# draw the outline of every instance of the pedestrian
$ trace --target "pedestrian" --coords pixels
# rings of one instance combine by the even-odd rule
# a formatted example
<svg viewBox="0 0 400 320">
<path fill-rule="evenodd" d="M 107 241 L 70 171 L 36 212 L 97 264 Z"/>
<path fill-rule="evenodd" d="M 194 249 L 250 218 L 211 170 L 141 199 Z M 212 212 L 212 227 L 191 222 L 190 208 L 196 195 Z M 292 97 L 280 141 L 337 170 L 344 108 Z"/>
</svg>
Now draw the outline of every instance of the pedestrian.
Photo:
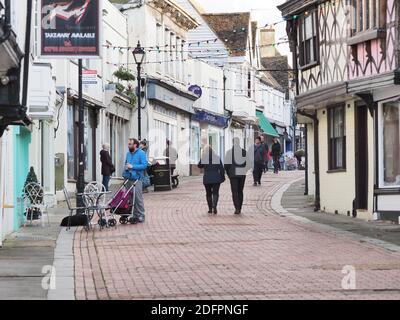
<svg viewBox="0 0 400 320">
<path fill-rule="evenodd" d="M 102 149 L 100 153 L 100 160 L 102 164 L 102 168 L 101 169 L 103 178 L 102 183 L 104 186 L 106 191 L 108 192 L 109 190 L 109 185 L 111 178 L 112 175 L 115 171 L 115 167 L 112 162 L 112 159 L 110 153 L 110 144 L 107 143 L 103 144 Z"/>
<path fill-rule="evenodd" d="M 136 181 L 136 186 L 134 194 L 135 198 L 133 199 L 134 203 L 133 214 L 132 218 L 135 223 L 145 223 L 145 211 L 143 195 L 143 182 L 144 174 L 148 166 L 148 160 L 146 155 L 144 151 L 140 149 L 140 142 L 136 139 L 130 139 L 128 144 L 129 152 L 127 153 L 125 171 L 123 177 L 129 181 L 126 188 L 131 188 Z"/>
<path fill-rule="evenodd" d="M 271 148 L 271 155 L 273 159 L 274 165 L 274 173 L 277 174 L 278 174 L 280 169 L 281 169 L 280 160 L 282 153 L 280 144 L 278 138 L 274 138 L 274 143 Z"/>
<path fill-rule="evenodd" d="M 261 137 L 257 137 L 255 141 L 254 148 L 254 163 L 253 172 L 254 186 L 261 186 L 261 181 L 264 169 L 266 157 L 266 151 L 265 147 L 262 143 Z"/>
<path fill-rule="evenodd" d="M 203 182 L 206 190 L 206 196 L 209 209 L 209 214 L 218 214 L 218 208 L 219 192 L 221 184 L 225 181 L 225 170 L 222 162 L 219 156 L 214 151 L 211 146 L 206 146 L 204 150 L 200 161 L 198 167 L 204 170 Z"/>
<path fill-rule="evenodd" d="M 147 140 L 144 140 L 140 142 L 140 149 L 144 152 L 145 152 L 147 159 L 149 158 L 149 152 Z M 149 193 L 148 187 L 145 187 L 143 184 L 143 193 Z M 144 174 L 147 179 L 149 179 L 149 174 L 148 169 L 146 169 Z M 148 162 L 148 168 L 152 167 L 151 166 L 150 162 L 149 164 Z"/>
<path fill-rule="evenodd" d="M 174 171 L 175 173 L 177 161 L 179 157 L 177 150 L 172 146 L 172 141 L 168 140 L 167 141 L 167 147 L 163 154 L 167 159 L 167 165 L 169 165 L 171 172 L 171 177 L 174 176 Z"/>
<path fill-rule="evenodd" d="M 269 160 L 268 158 L 269 148 L 264 136 L 265 135 L 262 135 L 260 136 L 261 140 L 261 144 L 263 145 L 264 149 L 265 159 L 264 161 L 263 172 L 266 173 L 268 172 L 268 164 Z"/>
<path fill-rule="evenodd" d="M 233 147 L 226 153 L 225 160 L 225 169 L 228 176 L 230 180 L 233 201 L 235 208 L 235 214 L 240 215 L 242 212 L 244 197 L 244 190 L 248 168 L 247 167 L 247 152 L 240 145 L 240 141 L 237 137 L 233 141 Z"/>
</svg>

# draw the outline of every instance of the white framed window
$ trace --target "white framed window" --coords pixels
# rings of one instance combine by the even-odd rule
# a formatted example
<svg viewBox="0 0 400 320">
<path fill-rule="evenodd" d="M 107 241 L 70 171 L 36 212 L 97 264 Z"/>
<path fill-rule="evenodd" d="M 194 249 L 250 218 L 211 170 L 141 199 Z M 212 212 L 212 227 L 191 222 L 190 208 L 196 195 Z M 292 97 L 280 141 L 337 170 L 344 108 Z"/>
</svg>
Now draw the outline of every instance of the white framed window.
<svg viewBox="0 0 400 320">
<path fill-rule="evenodd" d="M 209 91 L 210 105 L 210 109 L 213 111 L 217 111 L 218 109 L 218 88 L 217 90 L 218 83 L 216 80 L 212 79 L 210 79 L 210 87 Z"/>
<path fill-rule="evenodd" d="M 384 18 L 386 13 L 386 0 L 351 0 L 351 20 L 352 24 L 351 29 L 352 35 L 364 31 L 378 29 L 381 25 L 381 18 Z"/>
<path fill-rule="evenodd" d="M 165 74 L 170 74 L 170 63 L 168 62 L 170 59 L 170 50 L 171 48 L 169 47 L 170 41 L 170 33 L 169 29 L 165 29 L 165 40 L 164 38 L 165 45 L 169 45 L 168 46 L 164 46 L 163 51 L 164 49 L 164 61 L 163 63 L 165 67 L 164 67 L 165 69 L 164 70 Z"/>
<path fill-rule="evenodd" d="M 241 72 L 241 70 L 239 70 L 235 72 L 236 74 L 236 80 L 235 78 L 236 87 L 235 94 L 238 95 L 242 95 L 244 94 L 243 87 L 243 76 Z"/>
<path fill-rule="evenodd" d="M 384 188 L 400 187 L 400 106 L 400 102 L 396 101 L 389 101 L 380 104 L 378 113 L 379 121 L 379 187 Z"/>
</svg>

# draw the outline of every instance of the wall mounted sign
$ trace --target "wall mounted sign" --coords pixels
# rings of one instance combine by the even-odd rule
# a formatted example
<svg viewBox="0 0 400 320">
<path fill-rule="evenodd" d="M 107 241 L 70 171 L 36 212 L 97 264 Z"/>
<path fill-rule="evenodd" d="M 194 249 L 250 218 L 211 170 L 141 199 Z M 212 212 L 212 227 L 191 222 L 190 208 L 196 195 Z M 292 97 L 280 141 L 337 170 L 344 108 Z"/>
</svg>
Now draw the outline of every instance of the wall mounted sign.
<svg viewBox="0 0 400 320">
<path fill-rule="evenodd" d="M 101 40 L 101 0 L 41 0 L 40 21 L 41 21 L 40 48 L 40 55 L 44 57 L 61 58 L 99 58 L 101 54 L 100 46 Z"/>
</svg>

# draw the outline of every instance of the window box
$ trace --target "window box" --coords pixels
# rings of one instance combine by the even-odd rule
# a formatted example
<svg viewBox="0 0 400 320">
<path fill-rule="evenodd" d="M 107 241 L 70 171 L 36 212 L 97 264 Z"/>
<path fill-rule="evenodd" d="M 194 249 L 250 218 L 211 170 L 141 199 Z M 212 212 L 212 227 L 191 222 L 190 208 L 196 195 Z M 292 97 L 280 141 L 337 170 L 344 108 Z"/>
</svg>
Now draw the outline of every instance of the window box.
<svg viewBox="0 0 400 320">
<path fill-rule="evenodd" d="M 355 35 L 348 39 L 347 44 L 350 46 L 354 45 L 368 41 L 378 39 L 385 39 L 386 37 L 386 30 L 379 29 L 375 29 L 373 30 L 368 30 L 363 32 L 357 33 Z"/>
</svg>

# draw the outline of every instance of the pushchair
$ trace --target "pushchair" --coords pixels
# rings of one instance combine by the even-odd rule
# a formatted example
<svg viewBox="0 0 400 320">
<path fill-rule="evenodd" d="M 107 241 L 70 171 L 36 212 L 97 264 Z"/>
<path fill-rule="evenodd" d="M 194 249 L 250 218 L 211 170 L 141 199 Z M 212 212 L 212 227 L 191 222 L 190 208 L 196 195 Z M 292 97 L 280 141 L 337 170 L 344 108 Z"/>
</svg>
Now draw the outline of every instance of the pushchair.
<svg viewBox="0 0 400 320">
<path fill-rule="evenodd" d="M 126 180 L 123 184 L 115 193 L 108 205 L 108 209 L 110 212 L 111 218 L 110 220 L 114 222 L 116 221 L 114 216 L 120 216 L 119 220 L 120 224 L 125 225 L 129 223 L 133 224 L 137 224 L 137 222 L 133 215 L 134 208 L 135 202 L 135 194 L 136 186 L 138 181 L 135 181 L 130 188 L 127 188 L 127 185 L 130 180 Z"/>
</svg>

